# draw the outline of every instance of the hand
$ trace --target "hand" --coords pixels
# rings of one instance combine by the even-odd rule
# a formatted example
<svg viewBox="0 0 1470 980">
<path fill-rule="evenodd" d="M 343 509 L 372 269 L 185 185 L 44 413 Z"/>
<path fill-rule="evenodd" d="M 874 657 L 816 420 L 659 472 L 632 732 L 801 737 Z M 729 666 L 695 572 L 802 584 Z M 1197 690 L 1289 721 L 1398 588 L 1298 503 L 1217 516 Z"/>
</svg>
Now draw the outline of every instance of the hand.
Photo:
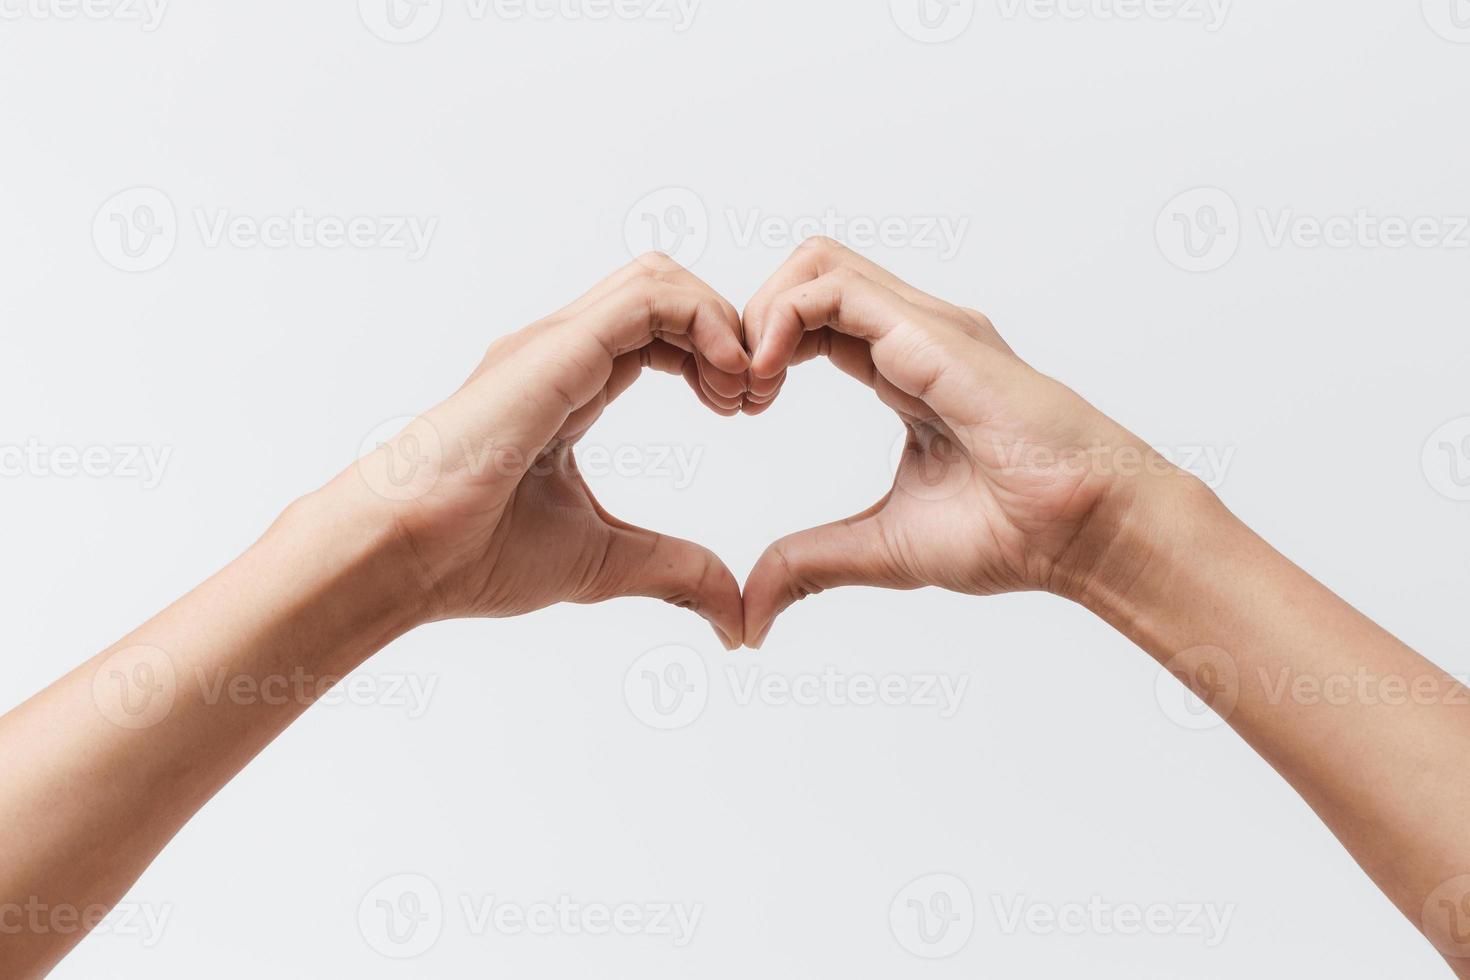
<svg viewBox="0 0 1470 980">
<path fill-rule="evenodd" d="M 733 649 L 744 639 L 739 585 L 723 562 L 703 547 L 626 524 L 603 511 L 577 470 L 572 448 L 608 405 L 648 367 L 683 376 L 705 404 L 722 415 L 736 415 L 742 403 L 748 362 L 736 310 L 700 280 L 663 255 L 650 255 L 627 266 L 565 309 L 493 344 L 479 367 L 460 390 L 335 481 L 332 489 L 347 493 L 392 523 L 416 561 L 415 590 L 423 597 L 425 621 L 457 617 L 500 617 L 522 614 L 562 601 L 592 603 L 619 596 L 653 596 L 692 609 L 710 621 L 723 644 Z"/>
<path fill-rule="evenodd" d="M 819 238 L 802 246 L 748 304 L 744 318 L 747 344 L 753 355 L 746 411 L 762 412 L 779 393 L 788 366 L 822 355 L 869 387 L 904 420 L 910 432 L 893 487 L 884 498 L 857 516 L 785 537 L 769 547 L 750 574 L 744 589 L 746 642 L 759 647 L 776 616 L 797 600 L 831 587 L 858 584 L 906 590 L 931 585 L 978 595 L 1041 589 L 1078 598 L 1096 577 L 1137 575 L 1136 560 L 1113 545 L 1121 528 L 1142 515 L 1139 492 L 1144 485 L 1181 474 L 1146 445 L 1063 386 L 1021 362 L 984 315 L 930 297 L 837 243 Z"/>
</svg>

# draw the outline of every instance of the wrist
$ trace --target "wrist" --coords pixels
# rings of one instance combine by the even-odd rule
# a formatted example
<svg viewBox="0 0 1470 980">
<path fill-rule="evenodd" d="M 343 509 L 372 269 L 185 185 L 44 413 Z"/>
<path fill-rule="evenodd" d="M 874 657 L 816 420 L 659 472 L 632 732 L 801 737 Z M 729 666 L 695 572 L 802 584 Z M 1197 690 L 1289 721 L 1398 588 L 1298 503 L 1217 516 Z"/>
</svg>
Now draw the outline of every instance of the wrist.
<svg viewBox="0 0 1470 980">
<path fill-rule="evenodd" d="M 1081 604 L 1131 636 L 1159 604 L 1166 602 L 1171 586 L 1197 562 L 1208 541 L 1219 536 L 1238 523 L 1214 492 L 1192 474 L 1172 467 L 1167 471 L 1117 481 L 1098 501 L 1068 550 L 1067 561 L 1060 563 L 1050 591 Z"/>
<path fill-rule="evenodd" d="M 300 579 L 303 592 L 342 609 L 344 627 L 360 623 L 361 642 L 380 646 L 435 617 L 419 561 L 395 514 L 386 503 L 362 492 L 352 479 L 339 478 L 289 504 L 255 548 L 270 553 L 275 560 L 290 563 L 282 572 Z"/>
</svg>

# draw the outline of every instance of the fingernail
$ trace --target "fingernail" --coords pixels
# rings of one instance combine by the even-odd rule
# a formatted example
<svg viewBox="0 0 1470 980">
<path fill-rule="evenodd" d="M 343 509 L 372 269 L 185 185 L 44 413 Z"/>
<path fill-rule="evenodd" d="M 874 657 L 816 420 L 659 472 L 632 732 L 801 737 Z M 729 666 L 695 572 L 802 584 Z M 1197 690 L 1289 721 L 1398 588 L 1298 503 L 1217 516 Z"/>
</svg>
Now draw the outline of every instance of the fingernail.
<svg viewBox="0 0 1470 980">
<path fill-rule="evenodd" d="M 712 627 L 722 645 L 728 652 L 732 652 L 738 649 L 738 645 L 733 642 L 730 637 L 717 627 Z"/>
<path fill-rule="evenodd" d="M 754 650 L 760 650 L 764 644 L 773 624 L 769 624 L 753 641 L 747 641 L 747 646 Z"/>
</svg>

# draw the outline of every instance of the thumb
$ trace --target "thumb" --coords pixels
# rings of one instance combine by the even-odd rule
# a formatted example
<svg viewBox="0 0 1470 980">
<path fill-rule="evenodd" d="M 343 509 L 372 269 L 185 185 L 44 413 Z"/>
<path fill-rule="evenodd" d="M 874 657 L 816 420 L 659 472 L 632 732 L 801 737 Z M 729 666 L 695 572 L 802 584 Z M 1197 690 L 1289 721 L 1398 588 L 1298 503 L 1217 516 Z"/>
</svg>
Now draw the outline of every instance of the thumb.
<svg viewBox="0 0 1470 980">
<path fill-rule="evenodd" d="M 742 601 L 738 583 L 726 565 L 712 551 L 691 542 L 615 521 L 597 589 L 600 598 L 635 596 L 657 598 L 695 612 L 710 622 L 721 642 L 729 650 L 738 649 L 744 639 Z"/>
<path fill-rule="evenodd" d="M 897 570 L 890 560 L 878 514 L 886 500 L 861 515 L 789 535 L 769 546 L 751 571 L 744 588 L 744 633 L 747 645 L 759 650 L 777 616 L 795 602 L 832 587 L 860 585 L 907 589 L 919 585 Z"/>
</svg>

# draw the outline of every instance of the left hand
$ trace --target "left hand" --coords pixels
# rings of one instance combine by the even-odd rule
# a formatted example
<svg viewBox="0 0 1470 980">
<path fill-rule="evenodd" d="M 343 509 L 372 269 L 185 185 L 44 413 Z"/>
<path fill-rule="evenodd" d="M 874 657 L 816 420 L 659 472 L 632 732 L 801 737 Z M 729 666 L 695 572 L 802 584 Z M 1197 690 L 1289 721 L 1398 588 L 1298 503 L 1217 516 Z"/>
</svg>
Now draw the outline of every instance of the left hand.
<svg viewBox="0 0 1470 980">
<path fill-rule="evenodd" d="M 734 416 L 743 402 L 747 363 L 737 311 L 707 285 L 665 256 L 653 254 L 633 262 L 560 312 L 496 342 L 462 388 L 338 479 L 361 501 L 366 487 L 372 511 L 395 527 L 417 567 L 413 586 L 422 596 L 424 621 L 462 617 L 504 617 L 522 614 L 560 602 L 593 603 L 620 596 L 651 596 L 694 610 L 709 621 L 723 644 L 732 650 L 743 641 L 742 601 L 736 580 L 718 556 L 698 545 L 633 526 L 611 516 L 599 505 L 577 469 L 572 449 L 608 406 L 646 367 L 683 376 L 708 408 Z"/>
</svg>

